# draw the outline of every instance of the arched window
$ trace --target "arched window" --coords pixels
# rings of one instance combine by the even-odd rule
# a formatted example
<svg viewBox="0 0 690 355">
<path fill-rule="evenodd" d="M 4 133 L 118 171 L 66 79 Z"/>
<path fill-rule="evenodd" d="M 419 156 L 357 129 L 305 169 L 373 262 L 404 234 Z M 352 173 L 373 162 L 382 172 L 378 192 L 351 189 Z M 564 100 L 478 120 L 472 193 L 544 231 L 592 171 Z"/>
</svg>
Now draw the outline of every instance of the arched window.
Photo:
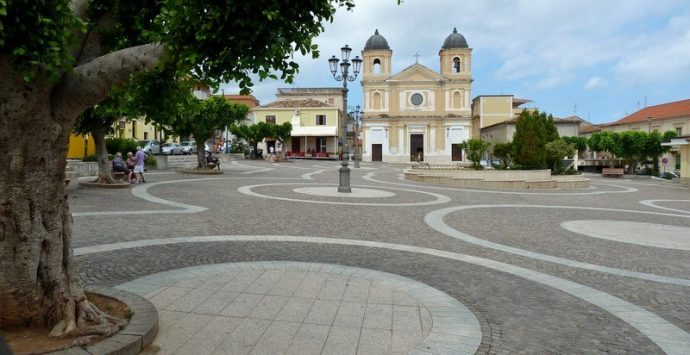
<svg viewBox="0 0 690 355">
<path fill-rule="evenodd" d="M 456 109 L 462 108 L 462 103 L 463 105 L 462 99 L 462 95 L 460 91 L 456 91 L 453 93 L 452 100 L 452 107 Z"/>
<path fill-rule="evenodd" d="M 382 107 L 382 98 L 380 93 L 379 92 L 375 92 L 373 95 L 373 105 L 372 105 L 374 110 L 380 110 Z"/>
<path fill-rule="evenodd" d="M 460 73 L 462 70 L 462 63 L 460 58 L 459 57 L 455 57 L 453 60 L 453 63 L 452 72 L 456 73 Z"/>
<path fill-rule="evenodd" d="M 381 66 L 382 68 L 381 62 L 379 58 L 375 58 L 373 62 L 373 68 L 372 72 L 375 74 L 380 74 L 381 72 Z"/>
</svg>

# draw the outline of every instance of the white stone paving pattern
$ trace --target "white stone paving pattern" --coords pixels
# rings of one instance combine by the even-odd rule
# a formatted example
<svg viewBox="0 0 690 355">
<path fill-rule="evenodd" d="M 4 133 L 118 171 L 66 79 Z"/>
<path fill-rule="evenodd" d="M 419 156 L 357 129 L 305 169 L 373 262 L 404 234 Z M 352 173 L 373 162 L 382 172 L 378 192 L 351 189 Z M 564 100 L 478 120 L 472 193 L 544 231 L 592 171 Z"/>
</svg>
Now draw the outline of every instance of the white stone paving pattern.
<svg viewBox="0 0 690 355">
<path fill-rule="evenodd" d="M 619 242 L 641 245 L 645 246 L 681 250 L 690 250 L 690 228 L 686 227 L 640 222 L 601 220 L 578 220 L 574 221 L 566 221 L 561 223 L 561 227 L 572 232 L 596 238 L 604 239 Z"/>
<path fill-rule="evenodd" d="M 117 288 L 137 293 L 149 299 L 160 312 L 159 334 L 154 343 L 163 354 L 328 354 L 341 353 L 374 354 L 402 354 L 412 352 L 443 354 L 474 354 L 479 346 L 482 335 L 478 320 L 464 305 L 439 290 L 405 277 L 377 271 L 331 264 L 270 261 L 266 262 L 232 263 L 192 267 L 149 275 L 121 285 Z"/>
<path fill-rule="evenodd" d="M 338 192 L 337 187 L 308 187 L 304 188 L 296 188 L 292 190 L 294 192 L 317 196 L 332 197 L 357 198 L 382 198 L 395 196 L 397 194 L 387 191 L 374 189 L 358 188 L 351 188 L 351 193 L 344 193 Z"/>
</svg>

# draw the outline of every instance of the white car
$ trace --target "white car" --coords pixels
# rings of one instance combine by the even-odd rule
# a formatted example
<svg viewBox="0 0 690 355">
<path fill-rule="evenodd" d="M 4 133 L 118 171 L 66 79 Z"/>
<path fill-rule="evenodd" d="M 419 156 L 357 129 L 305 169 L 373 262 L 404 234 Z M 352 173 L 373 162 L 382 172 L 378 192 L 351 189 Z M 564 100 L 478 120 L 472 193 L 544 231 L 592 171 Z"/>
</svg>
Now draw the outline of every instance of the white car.
<svg viewBox="0 0 690 355">
<path fill-rule="evenodd" d="M 196 154 L 197 152 L 196 143 L 193 141 L 184 141 L 180 143 L 180 145 L 182 149 L 182 154 Z"/>
<path fill-rule="evenodd" d="M 142 149 L 145 153 L 149 155 L 154 154 L 160 154 L 161 152 L 161 147 L 158 141 L 154 140 L 145 140 L 137 142 L 139 143 L 137 144 L 142 147 Z"/>
<path fill-rule="evenodd" d="M 182 147 L 177 143 L 166 143 L 162 145 L 162 149 L 161 150 L 163 155 L 181 155 L 182 153 Z"/>
</svg>

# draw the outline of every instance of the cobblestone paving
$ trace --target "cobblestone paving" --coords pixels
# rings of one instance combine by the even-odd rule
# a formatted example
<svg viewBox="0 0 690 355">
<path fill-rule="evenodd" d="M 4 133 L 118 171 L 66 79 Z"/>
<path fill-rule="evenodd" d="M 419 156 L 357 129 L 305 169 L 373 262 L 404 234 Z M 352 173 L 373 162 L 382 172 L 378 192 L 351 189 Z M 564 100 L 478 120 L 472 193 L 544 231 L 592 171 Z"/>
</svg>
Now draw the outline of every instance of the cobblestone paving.
<svg viewBox="0 0 690 355">
<path fill-rule="evenodd" d="M 381 242 L 458 253 L 528 269 L 597 290 L 644 309 L 687 336 L 690 331 L 690 286 L 646 280 L 540 260 L 460 240 L 437 231 L 425 222 L 426 215 L 443 208 L 464 206 L 468 208 L 447 214 L 443 220 L 449 227 L 479 239 L 540 254 L 591 264 L 683 280 L 690 279 L 690 251 L 665 249 L 594 238 L 561 228 L 563 221 L 598 220 L 641 222 L 690 228 L 690 191 L 650 180 L 601 179 L 592 175 L 592 189 L 544 191 L 490 191 L 446 188 L 400 180 L 402 165 L 362 164 L 363 169 L 352 169 L 352 185 L 395 193 L 390 197 L 346 199 L 295 193 L 295 188 L 337 186 L 337 163 L 303 161 L 277 164 L 243 161 L 236 164 L 223 164 L 224 175 L 211 178 L 166 173 L 146 175 L 148 183 L 136 187 L 153 197 L 199 208 L 197 212 L 136 197 L 128 190 L 90 190 L 69 186 L 71 208 L 75 212 L 139 211 L 129 215 L 74 216 L 74 248 L 79 248 L 129 241 L 221 235 L 300 236 Z M 362 246 L 266 241 L 220 241 L 135 247 L 78 255 L 79 269 L 85 283 L 115 286 L 154 273 L 193 266 L 244 261 L 286 260 L 346 265 L 404 276 L 438 289 L 465 304 L 481 323 L 482 338 L 478 353 L 595 353 L 602 352 L 663 353 L 660 342 L 668 353 L 690 353 L 690 344 L 677 339 L 653 341 L 634 325 L 587 301 L 557 289 L 500 270 L 426 254 Z M 254 197 L 237 190 L 245 185 L 265 185 L 252 190 L 268 197 Z M 430 193 L 441 195 L 448 200 L 432 205 L 408 205 L 436 200 Z M 387 206 L 337 204 L 367 201 Z M 575 206 L 583 209 L 547 208 L 532 206 Z M 325 201 L 333 204 L 313 203 L 308 201 Z M 657 201 L 647 205 L 640 201 Z"/>
</svg>

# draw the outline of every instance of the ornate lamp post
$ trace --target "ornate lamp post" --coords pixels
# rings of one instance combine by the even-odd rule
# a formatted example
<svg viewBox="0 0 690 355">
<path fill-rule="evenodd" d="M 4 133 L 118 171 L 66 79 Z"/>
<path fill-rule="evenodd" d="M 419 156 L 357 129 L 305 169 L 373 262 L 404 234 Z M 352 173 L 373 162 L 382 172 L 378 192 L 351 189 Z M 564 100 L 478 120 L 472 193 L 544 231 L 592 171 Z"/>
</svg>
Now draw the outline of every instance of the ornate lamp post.
<svg viewBox="0 0 690 355">
<path fill-rule="evenodd" d="M 354 59 L 350 60 L 350 54 L 352 50 L 347 44 L 341 48 L 341 59 L 336 58 L 334 55 L 328 60 L 331 73 L 336 81 L 343 81 L 343 106 L 342 139 L 341 144 L 344 154 L 349 153 L 347 142 L 347 96 L 348 92 L 347 83 L 349 81 L 351 82 L 355 80 L 360 71 L 363 60 L 357 56 Z M 353 67 L 352 75 L 348 75 L 351 63 Z M 338 74 L 338 64 L 340 67 L 340 74 Z"/>
<path fill-rule="evenodd" d="M 363 113 L 360 109 L 360 107 L 358 104 L 351 113 L 350 111 L 350 115 L 354 121 L 354 138 L 353 136 L 354 144 L 354 156 L 353 154 L 354 166 L 356 168 L 360 168 L 359 163 L 361 160 L 361 147 L 359 141 L 359 122 L 363 115 Z"/>
<path fill-rule="evenodd" d="M 328 60 L 331 73 L 336 81 L 342 81 L 343 83 L 342 136 L 341 146 L 344 154 L 348 154 L 347 143 L 347 96 L 348 92 L 347 85 L 347 81 L 354 81 L 359 73 L 361 66 L 363 60 L 357 56 L 351 61 L 349 57 L 352 49 L 346 44 L 341 50 L 341 60 L 333 56 Z M 351 193 L 350 182 L 350 170 L 347 166 L 347 158 L 341 162 L 342 167 L 339 170 L 339 183 L 338 192 Z M 353 75 L 349 75 L 349 69 L 352 62 L 353 68 Z M 340 75 L 337 74 L 338 63 L 340 67 Z"/>
</svg>

